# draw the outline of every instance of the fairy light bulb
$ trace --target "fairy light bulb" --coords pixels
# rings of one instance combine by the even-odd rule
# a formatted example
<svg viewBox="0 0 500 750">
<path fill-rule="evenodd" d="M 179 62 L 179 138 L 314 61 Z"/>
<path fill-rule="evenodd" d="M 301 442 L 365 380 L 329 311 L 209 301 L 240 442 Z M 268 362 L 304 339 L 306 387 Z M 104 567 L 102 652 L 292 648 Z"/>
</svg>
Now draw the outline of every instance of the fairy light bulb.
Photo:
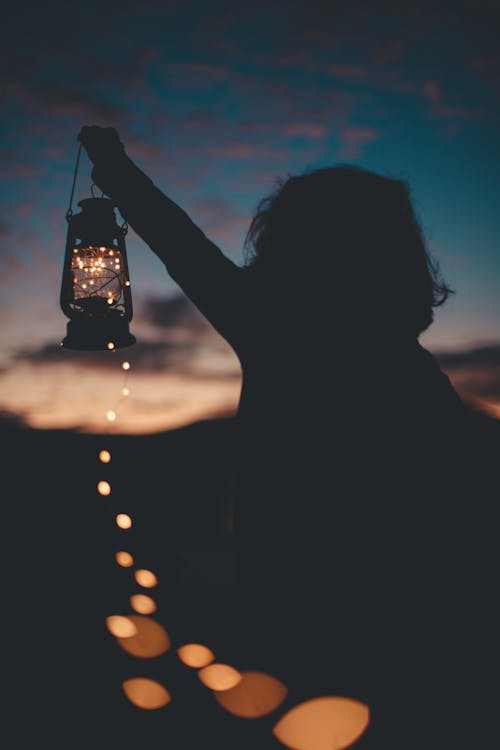
<svg viewBox="0 0 500 750">
<path fill-rule="evenodd" d="M 128 617 L 117 615 L 113 615 L 106 618 L 106 624 L 110 633 L 116 637 L 125 638 L 129 638 L 137 634 L 138 630 L 136 624 Z"/>
<path fill-rule="evenodd" d="M 131 528 L 132 524 L 132 520 L 130 516 L 124 513 L 119 513 L 121 514 L 117 514 L 115 521 L 116 521 L 116 525 L 120 528 L 124 530 Z"/>
<path fill-rule="evenodd" d="M 132 567 L 134 563 L 134 558 L 129 552 L 122 550 L 116 552 L 115 559 L 118 565 L 122 567 L 127 568 Z"/>
<path fill-rule="evenodd" d="M 198 675 L 202 683 L 207 687 L 213 690 L 228 690 L 234 688 L 242 679 L 242 675 L 235 669 L 229 665 L 221 663 L 213 663 L 199 670 Z"/>
<path fill-rule="evenodd" d="M 102 496 L 107 496 L 111 494 L 111 486 L 107 481 L 101 480 L 103 481 L 99 481 L 97 486 L 99 494 L 104 495 Z"/>
<path fill-rule="evenodd" d="M 107 420 L 111 422 L 115 421 L 117 416 L 115 411 L 113 410 L 108 410 L 108 411 L 106 415 Z"/>
<path fill-rule="evenodd" d="M 202 668 L 214 661 L 215 657 L 214 653 L 208 647 L 198 643 L 187 643 L 177 649 L 177 654 L 180 660 L 189 667 L 196 668 Z"/>
<path fill-rule="evenodd" d="M 135 594 L 130 597 L 130 603 L 133 609 L 140 614 L 146 615 L 151 614 L 156 611 L 157 607 L 156 603 L 150 596 L 143 594 Z"/>
<path fill-rule="evenodd" d="M 111 460 L 111 453 L 107 450 L 101 450 L 99 453 L 99 460 L 103 463 L 109 463 Z"/>
<path fill-rule="evenodd" d="M 130 362 L 126 361 L 125 360 L 122 364 L 122 369 L 126 371 L 128 371 L 130 368 L 131 367 Z"/>
<path fill-rule="evenodd" d="M 146 569 L 139 569 L 135 571 L 134 576 L 135 579 L 138 584 L 146 588 L 151 588 L 157 585 L 157 578 L 155 574 L 151 571 Z"/>
</svg>

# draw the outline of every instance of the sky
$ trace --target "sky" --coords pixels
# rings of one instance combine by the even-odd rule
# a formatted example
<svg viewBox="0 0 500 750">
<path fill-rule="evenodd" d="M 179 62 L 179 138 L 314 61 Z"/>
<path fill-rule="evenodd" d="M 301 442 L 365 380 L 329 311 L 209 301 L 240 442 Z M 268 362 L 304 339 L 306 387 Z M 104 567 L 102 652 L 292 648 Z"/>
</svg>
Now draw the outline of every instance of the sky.
<svg viewBox="0 0 500 750">
<path fill-rule="evenodd" d="M 130 230 L 126 238 L 134 311 L 131 327 L 138 344 L 116 352 L 83 353 L 60 348 L 67 320 L 58 304 L 67 228 L 66 218 L 81 126 L 92 124 L 116 127 L 130 157 L 178 204 L 230 258 L 242 265 L 244 236 L 260 199 L 272 191 L 278 178 L 337 163 L 350 163 L 406 180 L 428 244 L 454 294 L 419 340 L 435 354 L 461 395 L 500 418 L 500 231 L 497 212 L 500 193 L 500 55 L 498 48 L 500 9 L 498 2 L 329 2 L 323 1 L 163 2 L 159 0 L 113 2 L 26 3 L 9 7 L 4 18 L 0 177 L 1 181 L 0 410 L 38 428 L 70 428 L 93 432 L 147 433 L 178 427 L 203 418 L 235 413 L 242 379 L 235 354 L 187 300 L 149 248 Z M 90 162 L 82 155 L 72 204 L 91 195 Z M 107 415 L 112 409 L 117 416 L 111 425 Z"/>
</svg>

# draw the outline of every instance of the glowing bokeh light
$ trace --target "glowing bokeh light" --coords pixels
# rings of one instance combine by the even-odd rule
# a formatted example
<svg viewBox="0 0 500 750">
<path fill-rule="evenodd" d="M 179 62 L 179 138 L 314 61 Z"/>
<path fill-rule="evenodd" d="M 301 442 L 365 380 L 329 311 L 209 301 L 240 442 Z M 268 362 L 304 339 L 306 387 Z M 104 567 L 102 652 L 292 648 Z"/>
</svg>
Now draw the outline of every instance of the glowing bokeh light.
<svg viewBox="0 0 500 750">
<path fill-rule="evenodd" d="M 159 683 L 151 679 L 142 677 L 140 678 L 131 678 L 123 682 L 122 686 L 125 693 L 130 702 L 140 708 L 148 710 L 162 708 L 171 701 L 171 697 L 168 691 Z"/>
<path fill-rule="evenodd" d="M 99 460 L 103 463 L 109 463 L 111 460 L 111 454 L 109 451 L 105 450 L 101 450 L 99 453 Z"/>
<path fill-rule="evenodd" d="M 122 369 L 125 370 L 129 370 L 131 366 L 129 362 L 128 361 L 124 361 L 122 364 Z"/>
<path fill-rule="evenodd" d="M 214 653 L 207 647 L 201 644 L 195 643 L 188 643 L 190 644 L 185 644 L 177 649 L 177 653 L 180 660 L 189 667 L 198 668 L 204 667 L 211 663 L 215 658 Z"/>
<path fill-rule="evenodd" d="M 107 481 L 101 480 L 103 481 L 99 481 L 97 487 L 99 494 L 106 496 L 110 495 L 111 491 L 111 487 L 109 483 Z"/>
<path fill-rule="evenodd" d="M 119 644 L 127 653 L 140 658 L 151 658 L 159 656 L 167 651 L 171 645 L 171 641 L 167 632 L 161 624 L 149 617 L 138 615 L 129 615 L 128 619 L 132 621 L 137 627 L 137 632 L 134 636 L 127 638 L 118 638 L 116 639 Z"/>
<path fill-rule="evenodd" d="M 139 569 L 134 572 L 134 577 L 137 583 L 142 586 L 146 588 L 151 588 L 157 585 L 158 581 L 156 575 L 152 571 L 145 569 Z"/>
<path fill-rule="evenodd" d="M 324 696 L 307 701 L 296 706 L 286 713 L 273 728 L 273 733 L 280 742 L 293 750 L 342 750 L 353 744 L 363 733 L 369 724 L 370 714 L 368 706 L 355 700 L 343 697 L 329 696 Z"/>
<path fill-rule="evenodd" d="M 133 609 L 137 612 L 144 615 L 151 614 L 156 611 L 157 607 L 156 603 L 151 597 L 144 594 L 135 594 L 130 597 L 130 603 Z"/>
<path fill-rule="evenodd" d="M 115 345 L 114 342 L 110 341 L 106 344 L 108 350 L 113 350 L 115 349 Z"/>
<path fill-rule="evenodd" d="M 276 678 L 263 672 L 247 671 L 241 673 L 242 679 L 236 686 L 228 690 L 220 691 L 214 691 L 215 698 L 222 707 L 234 715 L 244 718 L 257 718 L 269 714 L 283 702 L 288 692 L 286 686 Z"/>
<path fill-rule="evenodd" d="M 124 513 L 121 513 L 116 515 L 116 523 L 119 528 L 124 529 L 129 529 L 132 525 L 132 520 L 129 515 Z"/>
<path fill-rule="evenodd" d="M 108 410 L 107 414 L 106 412 L 106 417 L 108 421 L 115 421 L 117 416 L 115 411 L 111 410 Z"/>
<path fill-rule="evenodd" d="M 136 625 L 129 617 L 117 615 L 113 615 L 106 618 L 106 625 L 109 631 L 113 636 L 123 638 L 129 638 L 137 634 L 138 630 Z"/>
<path fill-rule="evenodd" d="M 127 568 L 133 566 L 134 562 L 134 558 L 129 552 L 121 550 L 121 551 L 116 552 L 115 557 L 117 563 L 122 567 Z"/>
<path fill-rule="evenodd" d="M 202 668 L 198 673 L 199 678 L 204 685 L 212 690 L 221 691 L 228 690 L 235 687 L 242 680 L 242 675 L 235 669 L 229 665 L 220 663 L 214 663 Z"/>
</svg>

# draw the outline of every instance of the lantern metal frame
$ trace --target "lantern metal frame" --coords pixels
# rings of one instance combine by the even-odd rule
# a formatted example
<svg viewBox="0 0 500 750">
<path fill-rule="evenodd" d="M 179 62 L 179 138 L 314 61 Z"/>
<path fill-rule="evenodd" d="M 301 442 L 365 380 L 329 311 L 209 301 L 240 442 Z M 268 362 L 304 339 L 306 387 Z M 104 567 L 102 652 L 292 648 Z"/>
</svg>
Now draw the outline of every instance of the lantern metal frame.
<svg viewBox="0 0 500 750">
<path fill-rule="evenodd" d="M 68 228 L 61 285 L 60 302 L 61 309 L 68 318 L 66 336 L 61 343 L 64 348 L 80 350 L 114 350 L 132 345 L 137 341 L 128 329 L 133 316 L 133 310 L 125 238 L 128 228 L 125 221 L 120 227 L 116 220 L 115 205 L 110 198 L 93 196 L 79 201 L 80 213 L 73 214 L 72 204 L 81 148 L 78 153 L 69 207 L 66 216 Z"/>
</svg>

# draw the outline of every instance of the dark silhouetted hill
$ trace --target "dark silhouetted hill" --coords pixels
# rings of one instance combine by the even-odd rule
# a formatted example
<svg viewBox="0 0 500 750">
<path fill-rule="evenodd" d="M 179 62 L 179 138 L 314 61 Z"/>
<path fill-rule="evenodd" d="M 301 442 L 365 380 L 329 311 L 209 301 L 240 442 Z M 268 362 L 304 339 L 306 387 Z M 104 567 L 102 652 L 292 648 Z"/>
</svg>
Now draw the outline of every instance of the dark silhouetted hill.
<svg viewBox="0 0 500 750">
<path fill-rule="evenodd" d="M 13 748 L 32 747 L 31 734 L 52 748 L 109 747 L 125 750 L 151 745 L 186 750 L 196 749 L 204 739 L 207 747 L 270 750 L 281 747 L 269 733 L 275 717 L 248 723 L 225 714 L 193 672 L 179 663 L 174 648 L 158 659 L 139 659 L 124 652 L 105 628 L 107 615 L 130 613 L 129 594 L 139 591 L 131 571 L 118 567 L 113 554 L 121 548 L 133 553 L 136 567 L 150 568 L 158 575 L 159 585 L 152 593 L 159 607 L 154 616 L 169 632 L 174 647 L 191 640 L 208 643 L 220 658 L 246 669 L 252 665 L 236 664 L 237 645 L 220 639 L 220 618 L 231 618 L 231 593 L 235 575 L 233 532 L 235 423 L 231 418 L 201 422 L 177 430 L 144 436 L 83 434 L 70 431 L 40 431 L 27 428 L 20 422 L 5 415 L 0 424 L 2 439 L 2 520 L 4 648 L 9 669 L 3 677 L 9 693 L 16 740 L 8 745 Z M 172 694 L 172 705 L 161 711 L 142 711 L 131 705 L 122 694 L 121 681 L 134 676 L 149 676 L 162 682 Z M 493 462 L 500 454 L 500 422 L 471 409 L 470 419 Z M 114 518 L 119 511 L 130 514 L 134 526 L 127 532 L 117 528 Z M 97 493 L 98 480 L 109 480 L 112 490 L 108 498 Z M 97 460 L 100 449 L 110 450 L 113 459 L 108 466 Z M 224 634 L 232 631 L 226 620 Z"/>
</svg>

